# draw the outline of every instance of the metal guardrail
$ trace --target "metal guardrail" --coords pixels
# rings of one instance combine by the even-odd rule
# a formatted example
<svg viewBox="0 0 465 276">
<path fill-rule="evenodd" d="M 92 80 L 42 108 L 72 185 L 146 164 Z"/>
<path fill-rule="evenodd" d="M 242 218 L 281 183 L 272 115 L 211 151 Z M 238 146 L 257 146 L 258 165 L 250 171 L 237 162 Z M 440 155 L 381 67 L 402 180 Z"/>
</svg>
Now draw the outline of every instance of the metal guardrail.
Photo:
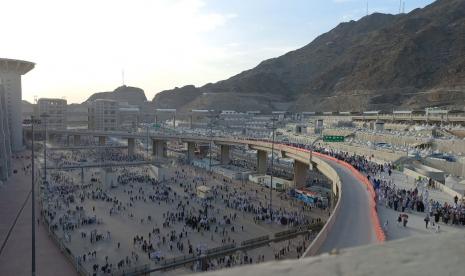
<svg viewBox="0 0 465 276">
<path fill-rule="evenodd" d="M 253 239 L 246 240 L 242 242 L 241 241 L 241 246 L 245 246 L 254 244 L 258 242 L 262 242 L 270 240 L 269 239 L 269 235 L 265 235 L 265 236 L 258 237 Z"/>
</svg>

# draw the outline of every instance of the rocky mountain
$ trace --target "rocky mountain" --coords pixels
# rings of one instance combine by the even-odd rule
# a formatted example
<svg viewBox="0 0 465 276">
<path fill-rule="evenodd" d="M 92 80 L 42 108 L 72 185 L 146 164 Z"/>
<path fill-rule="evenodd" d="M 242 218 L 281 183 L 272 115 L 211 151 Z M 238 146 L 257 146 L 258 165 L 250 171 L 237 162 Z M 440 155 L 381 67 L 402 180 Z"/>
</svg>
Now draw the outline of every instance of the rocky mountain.
<svg viewBox="0 0 465 276">
<path fill-rule="evenodd" d="M 407 14 L 392 15 L 375 13 L 358 20 L 340 24 L 332 30 L 318 37 L 308 45 L 279 57 L 263 61 L 257 66 L 225 80 L 199 87 L 188 86 L 160 92 L 153 99 L 155 105 L 161 107 L 169 107 L 187 110 L 195 108 L 229 109 L 240 110 L 271 110 L 282 109 L 306 111 L 332 110 L 337 111 L 352 111 L 374 109 L 390 110 L 401 108 L 423 108 L 429 106 L 451 106 L 463 109 L 465 97 L 465 0 L 438 0 L 432 4 L 422 9 L 417 9 Z"/>
<path fill-rule="evenodd" d="M 116 100 L 122 102 L 126 102 L 132 105 L 136 105 L 140 106 L 144 104 L 147 100 L 145 95 L 144 90 L 136 87 L 127 86 L 123 85 L 110 92 L 101 92 L 95 93 L 88 98 L 84 103 L 92 101 L 98 99 L 107 99 Z"/>
</svg>

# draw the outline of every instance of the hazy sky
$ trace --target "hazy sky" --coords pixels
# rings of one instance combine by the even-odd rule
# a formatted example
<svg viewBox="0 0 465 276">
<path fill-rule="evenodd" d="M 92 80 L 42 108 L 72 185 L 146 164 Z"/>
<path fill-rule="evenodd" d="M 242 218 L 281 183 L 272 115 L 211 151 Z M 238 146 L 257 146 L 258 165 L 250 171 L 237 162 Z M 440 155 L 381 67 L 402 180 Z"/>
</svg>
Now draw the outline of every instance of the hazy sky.
<svg viewBox="0 0 465 276">
<path fill-rule="evenodd" d="M 366 0 L 125 0 L 0 0 L 2 39 L 0 46 L 0 57 L 30 60 L 36 63 L 36 68 L 23 77 L 23 99 L 33 102 L 34 96 L 65 98 L 70 102 L 81 102 L 94 92 L 111 91 L 122 84 L 122 71 L 124 67 L 126 84 L 143 88 L 149 99 L 162 90 L 193 84 L 197 86 L 223 79 L 255 66 L 262 60 L 281 55 L 288 51 L 304 46 L 320 34 L 328 31 L 342 21 L 356 20 L 366 14 Z M 369 0 L 369 12 L 398 13 L 400 0 Z M 434 0 L 406 0 L 406 11 L 429 4 Z"/>
</svg>

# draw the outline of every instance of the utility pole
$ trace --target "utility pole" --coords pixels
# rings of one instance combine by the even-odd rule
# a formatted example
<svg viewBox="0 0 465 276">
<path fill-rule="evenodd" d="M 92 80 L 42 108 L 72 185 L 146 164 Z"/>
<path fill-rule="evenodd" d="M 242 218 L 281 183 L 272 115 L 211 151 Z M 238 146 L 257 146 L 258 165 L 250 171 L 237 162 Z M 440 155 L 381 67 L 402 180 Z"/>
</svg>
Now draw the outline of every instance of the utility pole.
<svg viewBox="0 0 465 276">
<path fill-rule="evenodd" d="M 44 181 L 47 182 L 47 143 L 47 118 L 51 116 L 46 113 L 44 113 L 39 116 L 42 117 L 44 121 L 44 159 Z"/>
<path fill-rule="evenodd" d="M 276 127 L 275 126 L 275 122 L 277 119 L 273 116 L 271 120 L 272 120 L 272 144 L 271 163 L 271 167 L 270 186 L 270 201 L 269 205 L 270 217 L 271 222 L 273 220 L 272 203 L 272 197 L 273 183 L 274 163 L 274 152 L 275 134 Z"/>
<path fill-rule="evenodd" d="M 32 230 L 31 235 L 31 276 L 35 276 L 36 272 L 36 267 L 35 246 L 35 207 L 35 162 L 34 145 L 35 141 L 34 124 L 40 124 L 40 120 L 38 120 L 32 115 L 30 120 L 24 120 L 24 124 L 31 124 L 32 137 L 31 154 L 31 171 L 32 169 L 31 178 L 31 194 L 32 198 L 31 203 L 31 213 L 32 211 L 31 218 L 31 226 Z"/>
<path fill-rule="evenodd" d="M 212 153 L 213 135 L 213 129 L 214 119 L 217 117 L 213 114 L 210 114 L 214 111 L 212 110 L 211 109 L 209 116 L 210 137 L 209 152 L 209 171 L 212 172 Z"/>
<path fill-rule="evenodd" d="M 210 129 L 210 135 L 209 152 L 209 170 L 211 173 L 212 169 L 212 151 L 213 133 L 213 117 L 210 117 L 210 125 L 209 123 Z"/>
<path fill-rule="evenodd" d="M 32 197 L 32 227 L 32 272 L 32 276 L 35 276 L 36 272 L 35 253 L 35 178 L 34 173 L 35 175 L 34 166 L 35 161 L 34 152 L 34 116 L 31 116 L 32 126 L 31 124 L 32 132 L 32 163 L 31 161 L 32 167 L 32 193 L 31 191 Z"/>
<path fill-rule="evenodd" d="M 148 154 L 149 146 L 149 126 L 147 122 L 146 127 L 147 136 L 146 145 L 146 157 L 148 161 L 149 158 L 149 152 Z"/>
</svg>

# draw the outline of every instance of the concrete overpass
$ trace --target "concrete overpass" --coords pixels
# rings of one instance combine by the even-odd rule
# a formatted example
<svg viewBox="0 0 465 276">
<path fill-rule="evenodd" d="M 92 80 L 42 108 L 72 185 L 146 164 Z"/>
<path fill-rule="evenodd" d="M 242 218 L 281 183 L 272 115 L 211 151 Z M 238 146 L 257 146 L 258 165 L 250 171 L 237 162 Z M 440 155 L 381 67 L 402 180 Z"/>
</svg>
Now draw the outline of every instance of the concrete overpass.
<svg viewBox="0 0 465 276">
<path fill-rule="evenodd" d="M 76 169 L 95 168 L 102 168 L 123 167 L 130 167 L 146 165 L 154 165 L 158 164 L 152 161 L 135 161 L 133 162 L 120 162 L 100 163 L 80 164 L 76 165 L 54 166 L 49 166 L 48 165 L 47 170 L 72 170 Z"/>
<path fill-rule="evenodd" d="M 332 181 L 332 192 L 338 200 L 336 206 L 326 224 L 304 255 L 307 256 L 330 251 L 335 248 L 342 248 L 369 244 L 384 241 L 384 238 L 375 209 L 373 189 L 367 179 L 348 164 L 323 154 L 313 153 L 310 163 L 310 151 L 282 144 L 274 144 L 274 151 L 282 156 L 294 159 L 294 187 L 302 187 L 305 183 L 305 174 L 309 167 L 317 169 Z M 128 154 L 134 153 L 134 139 L 151 139 L 153 143 L 153 149 L 152 154 L 156 157 L 166 157 L 167 141 L 175 141 L 187 143 L 188 147 L 187 158 L 192 158 L 196 143 L 204 144 L 212 141 L 221 148 L 220 152 L 222 164 L 229 162 L 230 147 L 235 145 L 248 147 L 257 150 L 257 168 L 259 173 L 266 173 L 267 152 L 272 152 L 272 143 L 268 141 L 240 139 L 221 137 L 189 136 L 183 135 L 167 135 L 160 133 L 141 133 L 111 132 L 80 130 L 50 130 L 51 135 L 73 135 L 76 143 L 83 136 L 105 137 L 117 137 L 128 140 Z"/>
</svg>

